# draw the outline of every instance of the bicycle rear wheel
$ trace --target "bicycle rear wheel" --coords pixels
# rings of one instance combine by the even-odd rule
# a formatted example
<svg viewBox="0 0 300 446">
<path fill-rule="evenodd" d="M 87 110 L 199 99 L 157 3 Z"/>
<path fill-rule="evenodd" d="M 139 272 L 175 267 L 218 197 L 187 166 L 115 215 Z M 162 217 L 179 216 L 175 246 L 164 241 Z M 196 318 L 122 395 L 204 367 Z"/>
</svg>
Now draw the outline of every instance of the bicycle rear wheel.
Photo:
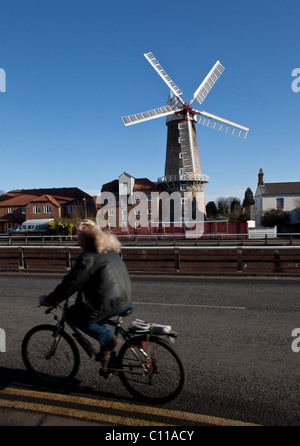
<svg viewBox="0 0 300 446">
<path fill-rule="evenodd" d="M 119 372 L 119 376 L 126 389 L 133 395 L 145 401 L 158 404 L 170 401 L 177 397 L 183 388 L 185 377 L 184 367 L 180 358 L 171 345 L 158 337 L 142 335 L 132 339 L 129 344 L 124 344 L 120 351 L 118 356 L 119 362 L 122 372 Z"/>
<path fill-rule="evenodd" d="M 31 329 L 25 336 L 22 345 L 22 355 L 24 363 L 29 372 L 37 379 L 47 385 L 56 384 L 64 384 L 70 381 L 76 374 L 78 370 L 80 361 L 79 353 L 75 343 L 69 335 L 62 330 L 57 336 L 57 327 L 50 325 L 40 325 Z"/>
</svg>

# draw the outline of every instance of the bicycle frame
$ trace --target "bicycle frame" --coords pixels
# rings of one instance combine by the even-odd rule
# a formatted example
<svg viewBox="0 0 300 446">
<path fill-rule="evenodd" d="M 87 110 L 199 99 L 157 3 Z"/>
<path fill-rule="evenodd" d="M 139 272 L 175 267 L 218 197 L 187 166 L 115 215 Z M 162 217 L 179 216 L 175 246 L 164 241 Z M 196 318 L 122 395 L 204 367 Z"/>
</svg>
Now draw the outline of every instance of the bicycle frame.
<svg viewBox="0 0 300 446">
<path fill-rule="evenodd" d="M 97 351 L 89 340 L 82 334 L 80 330 L 65 318 L 65 314 L 68 307 L 68 302 L 67 300 L 63 306 L 59 305 L 55 307 L 52 307 L 46 310 L 45 314 L 54 313 L 58 307 L 63 309 L 60 320 L 56 314 L 54 316 L 54 320 L 58 321 L 56 335 L 56 337 L 59 336 L 59 332 L 64 329 L 66 323 L 72 331 L 72 334 L 76 340 L 81 346 L 90 358 L 96 360 L 98 352 Z M 127 344 L 131 344 L 130 340 L 139 335 L 143 334 L 147 336 L 147 339 L 154 335 L 151 331 L 139 331 L 131 333 L 122 328 L 123 319 L 122 315 L 118 315 L 116 321 L 109 319 L 104 322 L 114 327 L 115 327 L 114 332 L 116 337 L 120 335 Z M 123 372 L 133 374 L 141 374 L 141 372 L 126 369 L 112 368 L 108 367 L 108 359 L 103 365 L 103 372 Z M 172 332 L 170 333 L 156 333 L 155 336 L 167 336 L 171 339 L 177 337 L 177 333 Z M 143 370 L 147 372 L 147 367 L 139 361 L 138 355 L 133 347 L 131 349 L 134 355 L 139 362 Z M 142 347 L 139 349 L 145 358 L 148 358 L 147 348 Z M 54 354 L 56 347 L 59 343 L 60 340 L 56 341 L 51 349 L 51 355 Z"/>
<path fill-rule="evenodd" d="M 171 345 L 161 337 L 167 337 L 170 341 L 177 336 L 170 325 L 162 325 L 135 319 L 127 326 L 123 328 L 123 320 L 132 312 L 132 308 L 128 307 L 119 314 L 102 322 L 113 326 L 114 335 L 123 341 L 115 356 L 114 350 L 103 357 L 98 346 L 84 336 L 85 333 L 89 338 L 89 333 L 79 327 L 74 326 L 72 322 L 68 320 L 68 299 L 64 304 L 56 305 L 46 309 L 45 314 L 52 313 L 55 323 L 38 325 L 27 332 L 22 343 L 22 356 L 26 367 L 31 374 L 41 382 L 47 385 L 56 385 L 67 384 L 75 377 L 80 365 L 80 354 L 77 342 L 84 350 L 88 356 L 101 364 L 99 371 L 100 376 L 107 378 L 113 375 L 118 375 L 125 388 L 135 397 L 158 404 L 170 401 L 179 395 L 183 387 L 185 379 L 184 367 L 180 357 Z M 69 328 L 73 336 L 69 332 Z"/>
<path fill-rule="evenodd" d="M 66 323 L 72 331 L 72 334 L 76 340 L 81 346 L 90 358 L 96 359 L 97 351 L 92 344 L 82 333 L 79 329 L 66 319 L 65 314 L 68 307 L 68 303 L 67 300 L 63 306 L 59 305 L 56 307 L 52 307 L 46 310 L 45 314 L 54 313 L 58 307 L 63 309 L 61 318 L 59 319 L 55 313 L 54 320 L 58 321 L 57 326 L 56 336 L 58 336 L 60 331 L 64 329 Z M 122 328 L 123 318 L 122 316 L 118 316 L 116 321 L 108 320 L 107 319 L 106 323 L 115 327 L 115 336 L 121 334 L 125 342 L 128 342 L 129 336 L 126 331 Z M 58 340 L 56 346 L 59 342 Z"/>
</svg>

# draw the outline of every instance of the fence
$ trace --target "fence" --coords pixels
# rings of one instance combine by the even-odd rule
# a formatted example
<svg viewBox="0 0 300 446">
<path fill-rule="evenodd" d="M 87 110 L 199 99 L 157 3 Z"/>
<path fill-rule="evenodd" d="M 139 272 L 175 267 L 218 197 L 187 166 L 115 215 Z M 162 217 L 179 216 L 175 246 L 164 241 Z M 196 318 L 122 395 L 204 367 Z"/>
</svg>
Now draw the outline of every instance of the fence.
<svg viewBox="0 0 300 446">
<path fill-rule="evenodd" d="M 300 233 L 284 233 L 276 234 L 275 230 L 267 231 L 251 230 L 250 234 L 244 233 L 236 234 L 238 233 L 218 232 L 209 234 L 205 234 L 200 238 L 187 238 L 181 234 L 143 234 L 139 233 L 133 234 L 117 234 L 118 238 L 124 246 L 145 245 L 143 244 L 154 245 L 192 245 L 196 246 L 227 245 L 257 245 L 300 245 Z M 74 246 L 78 245 L 77 236 L 59 236 L 37 235 L 30 235 L 26 234 L 20 235 L 0 235 L 0 246 Z"/>
<path fill-rule="evenodd" d="M 263 275 L 270 274 L 299 276 L 300 270 L 300 247 L 246 247 L 242 246 L 236 247 L 155 247 L 123 247 L 121 254 L 130 273 L 177 274 L 195 275 L 208 274 L 238 274 L 243 275 L 250 274 Z M 67 272 L 72 266 L 76 258 L 81 251 L 80 247 L 35 247 L 24 246 L 20 247 L 0 247 L 0 271 L 37 272 Z"/>
</svg>

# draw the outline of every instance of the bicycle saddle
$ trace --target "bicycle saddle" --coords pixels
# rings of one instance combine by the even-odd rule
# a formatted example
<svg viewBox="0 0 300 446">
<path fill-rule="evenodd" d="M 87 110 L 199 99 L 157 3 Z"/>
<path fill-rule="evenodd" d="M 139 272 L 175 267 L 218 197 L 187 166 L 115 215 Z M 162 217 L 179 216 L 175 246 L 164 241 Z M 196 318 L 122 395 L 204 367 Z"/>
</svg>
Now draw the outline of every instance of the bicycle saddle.
<svg viewBox="0 0 300 446">
<path fill-rule="evenodd" d="M 125 308 L 123 312 L 119 314 L 119 316 L 124 317 L 128 316 L 129 315 L 133 312 L 133 307 L 131 306 L 126 308 Z"/>
</svg>

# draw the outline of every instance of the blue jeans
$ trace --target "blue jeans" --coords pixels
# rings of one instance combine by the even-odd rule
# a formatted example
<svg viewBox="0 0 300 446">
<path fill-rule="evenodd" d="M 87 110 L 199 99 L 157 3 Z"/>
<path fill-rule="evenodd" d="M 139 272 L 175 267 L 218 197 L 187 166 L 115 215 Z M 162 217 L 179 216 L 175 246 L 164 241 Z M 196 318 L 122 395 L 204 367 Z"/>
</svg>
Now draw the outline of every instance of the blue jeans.
<svg viewBox="0 0 300 446">
<path fill-rule="evenodd" d="M 79 328 L 83 331 L 90 336 L 98 341 L 101 345 L 105 345 L 114 335 L 112 331 L 109 329 L 105 323 L 95 323 L 85 328 Z M 132 307 L 131 306 L 131 305 L 111 315 L 110 317 L 118 316 L 119 315 L 127 309 Z"/>
</svg>

